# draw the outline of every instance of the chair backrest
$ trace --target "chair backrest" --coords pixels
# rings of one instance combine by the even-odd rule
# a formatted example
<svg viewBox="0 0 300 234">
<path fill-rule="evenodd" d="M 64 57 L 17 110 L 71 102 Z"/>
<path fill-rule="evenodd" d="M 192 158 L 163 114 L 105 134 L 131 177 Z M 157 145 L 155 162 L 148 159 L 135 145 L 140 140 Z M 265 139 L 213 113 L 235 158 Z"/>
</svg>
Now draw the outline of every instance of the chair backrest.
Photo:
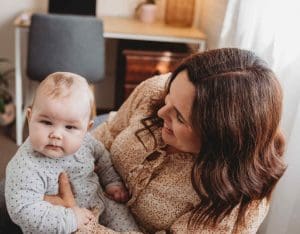
<svg viewBox="0 0 300 234">
<path fill-rule="evenodd" d="M 29 34 L 28 43 L 27 74 L 30 79 L 41 81 L 48 75 L 54 72 L 60 71 L 71 72 L 81 75 L 91 82 L 97 82 L 104 78 L 105 68 L 105 51 L 103 33 L 103 25 L 101 20 L 94 17 L 88 16 L 60 15 L 56 14 L 33 14 Z"/>
</svg>

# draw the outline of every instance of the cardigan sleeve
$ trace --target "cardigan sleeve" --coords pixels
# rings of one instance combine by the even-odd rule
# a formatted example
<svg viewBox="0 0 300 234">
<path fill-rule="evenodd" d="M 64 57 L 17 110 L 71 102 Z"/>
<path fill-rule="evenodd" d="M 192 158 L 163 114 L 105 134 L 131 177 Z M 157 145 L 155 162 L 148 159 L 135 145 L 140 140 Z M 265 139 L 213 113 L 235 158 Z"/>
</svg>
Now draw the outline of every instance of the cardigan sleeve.
<svg viewBox="0 0 300 234">
<path fill-rule="evenodd" d="M 95 221 L 96 222 L 91 222 L 87 225 L 86 225 L 82 228 L 77 231 L 76 234 L 94 233 L 101 234 L 143 234 L 143 232 L 132 231 L 120 232 L 115 231 L 102 225 Z"/>
<path fill-rule="evenodd" d="M 114 140 L 117 136 L 122 131 L 129 126 L 131 118 L 137 110 L 143 111 L 142 109 L 145 104 L 150 102 L 150 98 L 154 95 L 155 96 L 163 90 L 165 84 L 168 77 L 169 77 L 170 73 L 160 75 L 146 80 L 138 85 L 117 112 L 111 112 L 109 115 L 108 120 L 103 123 L 97 127 L 92 131 L 92 135 L 98 140 L 102 142 L 109 151 Z"/>
<path fill-rule="evenodd" d="M 255 234 L 265 217 L 267 213 L 269 208 L 269 204 L 265 198 L 261 201 L 254 201 L 250 206 L 246 212 L 245 218 L 245 224 L 238 227 L 234 233 L 234 226 L 237 215 L 238 207 L 234 208 L 230 215 L 226 217 L 215 227 L 204 227 L 200 225 L 200 227 L 194 230 L 188 229 L 188 222 L 191 212 L 187 212 L 176 220 L 171 226 L 169 230 L 161 230 L 156 232 L 156 234 L 164 234 L 168 233 L 177 234 L 211 234 L 209 233 L 220 234 L 230 233 L 239 234 Z M 82 229 L 75 233 L 77 234 L 94 232 L 100 234 L 137 234 L 142 232 L 131 231 L 127 232 L 117 232 L 113 230 L 98 224 L 97 219 L 86 226 Z"/>
<path fill-rule="evenodd" d="M 231 214 L 226 217 L 219 223 L 214 227 L 200 227 L 195 230 L 191 230 L 187 228 L 189 219 L 191 212 L 186 213 L 174 222 L 170 229 L 170 232 L 175 234 L 188 233 L 204 233 L 202 234 L 211 233 L 227 233 L 250 234 L 255 234 L 257 231 L 260 225 L 264 219 L 269 209 L 269 205 L 266 199 L 261 200 L 263 201 L 256 201 L 252 202 L 250 206 L 247 210 L 245 216 L 245 221 L 244 225 L 239 225 L 234 233 L 234 229 L 235 223 L 237 217 L 238 207 L 234 208 Z"/>
<path fill-rule="evenodd" d="M 254 201 L 250 207 L 247 211 L 245 217 L 246 217 L 245 221 L 245 225 L 239 226 L 237 229 L 236 233 L 245 234 L 256 233 L 260 225 L 263 221 L 267 214 L 269 210 L 269 203 L 266 198 L 261 201 Z"/>
</svg>

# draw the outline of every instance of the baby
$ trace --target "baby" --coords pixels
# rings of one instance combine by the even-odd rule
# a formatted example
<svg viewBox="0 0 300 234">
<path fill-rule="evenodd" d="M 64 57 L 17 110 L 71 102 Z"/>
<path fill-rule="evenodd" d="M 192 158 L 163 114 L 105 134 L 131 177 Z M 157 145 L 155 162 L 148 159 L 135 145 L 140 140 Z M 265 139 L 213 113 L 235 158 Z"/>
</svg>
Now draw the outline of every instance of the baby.
<svg viewBox="0 0 300 234">
<path fill-rule="evenodd" d="M 28 233 L 71 233 L 83 227 L 94 217 L 90 209 L 97 208 L 100 212 L 100 223 L 118 231 L 138 230 L 133 218 L 126 207 L 106 198 L 103 194 L 99 179 L 108 196 L 118 201 L 127 201 L 128 194 L 119 177 L 112 165 L 109 153 L 101 143 L 93 138 L 87 131 L 93 125 L 92 116 L 92 109 L 94 102 L 94 98 L 86 80 L 82 77 L 73 73 L 59 72 L 50 75 L 40 83 L 35 95 L 32 106 L 27 111 L 29 130 L 29 137 L 20 147 L 7 166 L 6 173 L 5 195 L 8 212 L 13 221 L 20 226 L 23 232 Z M 78 207 L 67 208 L 53 205 L 43 200 L 44 195 L 54 195 L 58 193 L 58 178 L 61 172 L 67 172 Z"/>
</svg>

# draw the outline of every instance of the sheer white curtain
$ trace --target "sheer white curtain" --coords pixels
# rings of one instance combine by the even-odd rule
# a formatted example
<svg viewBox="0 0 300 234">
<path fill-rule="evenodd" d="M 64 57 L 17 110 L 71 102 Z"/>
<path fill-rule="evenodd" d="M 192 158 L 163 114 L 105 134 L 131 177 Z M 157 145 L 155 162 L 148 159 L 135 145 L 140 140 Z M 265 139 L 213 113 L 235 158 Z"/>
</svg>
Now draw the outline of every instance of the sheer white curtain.
<svg viewBox="0 0 300 234">
<path fill-rule="evenodd" d="M 268 234 L 287 234 L 300 233 L 300 1 L 294 0 L 228 0 L 228 3 L 223 26 L 220 40 L 219 47 L 238 47 L 252 50 L 268 62 L 279 78 L 284 91 L 284 103 L 283 116 L 281 124 L 287 140 L 287 146 L 285 156 L 288 166 L 286 173 L 277 186 L 272 199 L 271 208 L 267 218 L 260 229 L 259 233 Z"/>
</svg>

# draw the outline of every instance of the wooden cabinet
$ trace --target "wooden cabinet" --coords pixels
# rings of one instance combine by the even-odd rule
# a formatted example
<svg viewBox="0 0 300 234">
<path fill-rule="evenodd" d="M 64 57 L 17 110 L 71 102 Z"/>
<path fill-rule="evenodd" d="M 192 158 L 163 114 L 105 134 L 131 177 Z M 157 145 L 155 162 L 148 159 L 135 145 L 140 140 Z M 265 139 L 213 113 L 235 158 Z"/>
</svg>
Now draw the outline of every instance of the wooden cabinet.
<svg viewBox="0 0 300 234">
<path fill-rule="evenodd" d="M 125 58 L 125 68 L 124 91 L 124 101 L 128 97 L 135 87 L 141 82 L 155 75 L 171 72 L 179 64 L 182 59 L 188 55 L 187 53 L 178 53 L 167 51 L 154 51 L 132 50 L 124 50 L 123 54 Z"/>
<path fill-rule="evenodd" d="M 115 95 L 115 105 L 114 109 L 117 110 L 138 84 L 154 75 L 163 74 L 163 73 L 172 72 L 176 66 L 180 63 L 182 59 L 192 53 L 190 49 L 186 44 L 180 43 L 155 42 L 151 41 L 123 40 L 118 41 L 116 78 Z"/>
</svg>

